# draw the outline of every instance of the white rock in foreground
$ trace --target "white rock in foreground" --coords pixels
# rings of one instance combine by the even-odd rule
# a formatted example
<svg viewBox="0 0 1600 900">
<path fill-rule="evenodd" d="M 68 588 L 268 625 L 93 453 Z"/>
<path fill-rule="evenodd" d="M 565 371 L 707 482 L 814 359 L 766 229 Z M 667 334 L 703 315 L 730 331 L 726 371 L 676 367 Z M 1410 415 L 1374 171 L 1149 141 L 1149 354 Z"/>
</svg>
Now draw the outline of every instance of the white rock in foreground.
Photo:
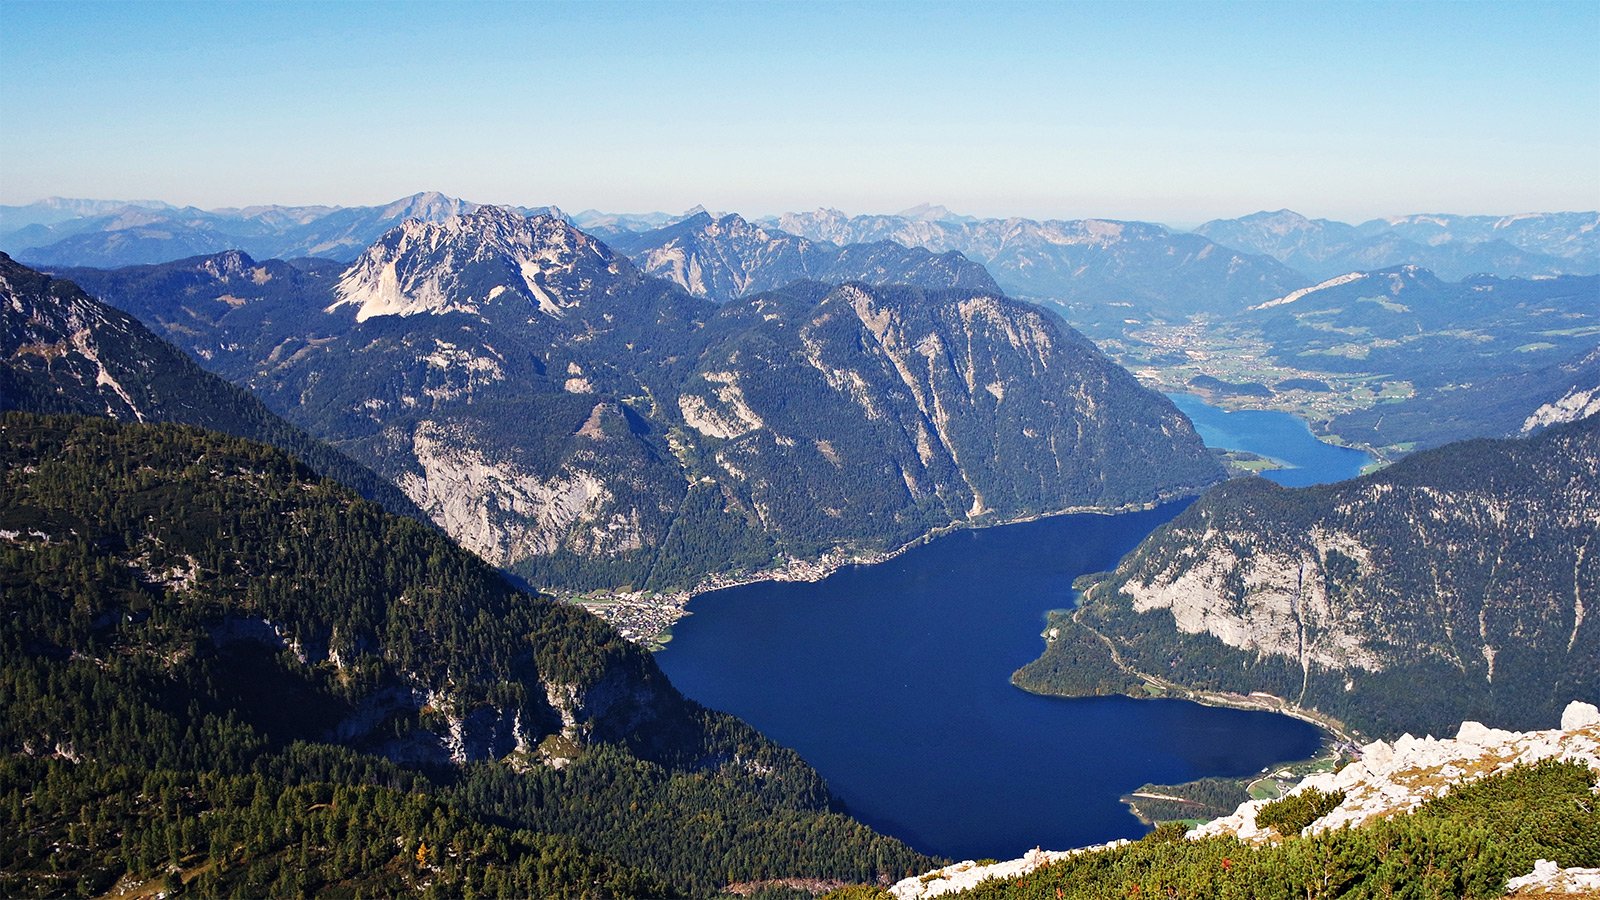
<svg viewBox="0 0 1600 900">
<path fill-rule="evenodd" d="M 1545 759 L 1575 760 L 1600 771 L 1600 712 L 1594 705 L 1575 701 L 1566 707 L 1560 729 L 1519 733 L 1489 728 L 1477 722 L 1463 722 L 1455 739 L 1415 738 L 1408 734 L 1391 744 L 1379 740 L 1362 748 L 1361 758 L 1338 772 L 1310 775 L 1288 793 L 1293 794 L 1315 788 L 1330 793 L 1343 791 L 1346 797 L 1336 809 L 1306 827 L 1304 834 L 1315 834 L 1407 812 L 1459 785 Z M 1199 826 L 1187 833 L 1190 838 L 1231 834 L 1246 842 L 1263 843 L 1275 835 L 1272 829 L 1256 825 L 1256 814 L 1268 801 L 1251 801 L 1241 805 L 1234 814 Z"/>
<path fill-rule="evenodd" d="M 1577 701 L 1573 701 L 1564 710 L 1561 721 L 1561 729 L 1565 731 L 1572 731 L 1591 726 L 1600 725 L 1600 709 L 1596 705 Z"/>
<path fill-rule="evenodd" d="M 1507 892 L 1516 895 L 1565 894 L 1585 894 L 1600 893 L 1600 868 L 1571 868 L 1563 869 L 1554 861 L 1539 859 L 1529 875 L 1513 878 L 1508 881 Z"/>
<path fill-rule="evenodd" d="M 1036 848 L 1019 859 L 984 865 L 969 860 L 938 869 L 920 876 L 909 877 L 898 882 L 888 889 L 900 900 L 919 900 L 967 890 L 988 879 L 1019 877 L 1045 865 L 1079 854 L 1114 848 L 1129 844 L 1128 840 L 1119 840 L 1108 843 L 1069 851 L 1046 851 Z"/>
</svg>

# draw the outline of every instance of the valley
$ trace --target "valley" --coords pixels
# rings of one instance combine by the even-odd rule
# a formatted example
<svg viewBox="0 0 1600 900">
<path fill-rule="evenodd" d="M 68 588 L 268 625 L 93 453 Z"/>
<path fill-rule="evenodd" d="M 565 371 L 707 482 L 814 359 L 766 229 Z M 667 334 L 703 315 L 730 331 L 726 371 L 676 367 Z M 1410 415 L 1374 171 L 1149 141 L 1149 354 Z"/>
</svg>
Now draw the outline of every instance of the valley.
<svg viewBox="0 0 1600 900">
<path fill-rule="evenodd" d="M 556 900 L 1573 900 L 1600 892 L 1600 134 L 1600 3 L 1565 0 L 1346 3 L 603 0 L 0 1 L 0 898 Z"/>
<path fill-rule="evenodd" d="M 1457 285 L 1426 283 L 1414 273 L 1392 273 L 1390 283 L 1370 297 L 1354 277 L 1329 289 L 1340 296 L 1324 300 L 1311 288 L 1230 316 L 1200 315 L 1178 322 L 1129 315 L 1119 321 L 1079 321 L 1072 306 L 1066 312 L 1110 354 L 1148 385 L 1168 393 L 1195 392 L 1232 409 L 1279 410 L 1304 418 L 1323 439 L 1361 447 L 1390 462 L 1414 450 L 1475 436 L 1518 434 L 1539 407 L 1600 383 L 1592 373 L 1600 327 L 1600 283 L 1590 276 L 1528 281 L 1482 279 Z M 1464 300 L 1502 293 L 1507 297 L 1470 306 Z M 1422 304 L 1448 309 L 1429 312 Z"/>
<path fill-rule="evenodd" d="M 1041 305 L 1009 299 L 982 267 L 949 245 L 824 244 L 731 215 L 696 214 L 637 233 L 609 223 L 605 241 L 554 212 L 441 200 L 442 217 L 403 220 L 350 261 L 257 259 L 237 250 L 139 266 L 34 271 L 6 257 L 5 407 L 203 424 L 276 443 L 357 484 L 388 508 L 427 522 L 524 591 L 464 617 L 515 619 L 526 608 L 588 611 L 543 632 L 560 650 L 523 664 L 465 620 L 448 629 L 488 649 L 491 671 L 433 682 L 441 667 L 392 626 L 324 621 L 317 609 L 284 609 L 271 582 L 244 614 L 209 596 L 228 555 L 201 545 L 174 562 L 175 532 L 88 547 L 140 569 L 132 623 L 123 648 L 198 640 L 200 669 L 166 671 L 179 685 L 196 676 L 266 741 L 307 740 L 425 777 L 405 790 L 509 841 L 581 840 L 580 861 L 631 895 L 668 883 L 708 892 L 723 867 L 730 883 L 838 885 L 938 861 L 1137 838 L 1156 820 L 1338 765 L 1361 737 L 1514 707 L 1431 668 L 1370 677 L 1345 698 L 1314 668 L 1369 665 L 1356 638 L 1300 623 L 1310 649 L 1298 692 L 1270 657 L 1286 652 L 1280 640 L 1240 678 L 1212 678 L 1220 651 L 1187 633 L 1197 615 L 1227 644 L 1239 629 L 1192 591 L 1171 602 L 1180 636 L 1107 606 L 1104 583 L 1158 553 L 1165 537 L 1243 496 L 1243 519 L 1278 512 L 1282 497 L 1242 472 L 1315 493 L 1368 471 L 1405 480 L 1422 448 L 1460 434 L 1569 434 L 1592 403 L 1595 276 L 1446 281 L 1410 266 L 1292 288 L 1203 262 L 1217 252 L 1157 227 L 1011 222 L 1008 240 L 1056 240 L 1057 266 L 1098 260 L 1102 281 Z M 707 834 L 665 825 L 661 805 L 634 820 L 646 784 L 670 784 L 700 808 L 726 812 L 685 785 L 711 778 L 713 794 L 763 796 L 738 828 L 762 835 L 708 857 L 681 849 Z M 1486 635 L 1489 680 L 1556 685 L 1524 717 L 1593 687 L 1576 675 L 1548 674 Z M 273 699 L 211 674 L 211 652 L 227 667 L 271 668 L 277 688 L 320 716 L 318 730 L 295 733 Z M 108 527 L 24 501 L 4 521 L 12 545 Z M 706 760 L 766 755 L 767 738 L 798 754 L 777 765 L 797 794 L 766 794 Z M 1473 670 L 1453 636 L 1438 642 L 1407 612 L 1364 612 L 1396 647 L 1418 639 Z M 830 834 L 824 856 L 758 857 L 784 839 L 769 817 Z M 1398 676 L 1426 680 L 1462 702 L 1370 707 Z M 1229 558 L 1289 570 L 1243 530 L 1229 531 Z M 582 796 L 506 820 L 521 791 L 558 789 Z M 106 635 L 38 637 L 31 625 L 13 636 L 49 666 L 53 647 Z M 275 785 L 320 796 L 332 783 L 292 765 Z M 21 420 L 16 433 L 42 426 L 62 448 L 83 443 L 75 424 Z M 211 858 L 190 850 L 179 878 L 215 884 Z M 619 799 L 594 786 L 622 770 L 644 780 Z M 191 468 L 161 469 L 182 494 L 205 495 Z M 990 225 L 923 229 L 988 245 Z M 668 836 L 632 850 L 625 835 L 646 821 Z M 290 548 L 297 562 L 249 563 L 293 579 L 310 551 Z M 1554 517 L 1582 532 L 1584 501 L 1575 498 Z M 1576 598 L 1568 651 L 1590 639 Z M 39 737 L 80 753 L 74 725 Z M 1501 581 L 1519 595 L 1538 591 L 1509 564 Z M 529 682 L 572 665 L 593 681 Z M 1339 583 L 1323 592 L 1350 600 L 1380 589 Z M 344 589 L 377 583 L 370 574 L 330 574 Z M 238 776 L 182 762 L 176 777 Z M 451 770 L 479 779 L 469 792 L 447 790 Z M 1466 397 L 1461 415 L 1419 421 Z M 412 885 L 368 870 L 361 884 Z M 17 464 L 23 496 L 37 463 Z M 1318 543 L 1319 566 L 1344 564 Z M 253 657 L 237 635 L 270 645 Z M 43 577 L 17 562 L 21 584 Z"/>
<path fill-rule="evenodd" d="M 1156 324 L 1102 338 L 1098 343 L 1145 383 L 1165 393 L 1197 393 L 1226 408 L 1272 410 L 1288 413 L 1322 428 L 1342 414 L 1368 409 L 1381 401 L 1406 399 L 1416 395 L 1414 385 L 1381 372 L 1334 372 L 1311 366 L 1295 367 L 1273 356 L 1273 345 L 1256 333 L 1223 323 L 1202 320 L 1172 325 Z M 1263 385 L 1267 393 L 1205 388 L 1194 381 L 1208 377 L 1226 385 Z M 1323 439 L 1339 442 L 1341 436 L 1323 433 Z"/>
</svg>

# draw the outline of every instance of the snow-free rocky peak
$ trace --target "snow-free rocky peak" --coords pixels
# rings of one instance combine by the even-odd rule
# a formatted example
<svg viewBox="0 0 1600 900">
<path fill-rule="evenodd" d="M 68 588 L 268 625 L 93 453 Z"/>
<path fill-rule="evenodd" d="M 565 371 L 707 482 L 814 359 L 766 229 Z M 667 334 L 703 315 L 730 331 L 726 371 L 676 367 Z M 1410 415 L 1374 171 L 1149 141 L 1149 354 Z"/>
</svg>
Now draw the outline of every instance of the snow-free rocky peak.
<svg viewBox="0 0 1600 900">
<path fill-rule="evenodd" d="M 355 305 L 357 322 L 384 315 L 413 315 L 421 313 L 476 312 L 492 301 L 524 300 L 548 316 L 559 317 L 580 299 L 621 274 L 631 265 L 615 256 L 606 246 L 557 217 L 546 215 L 527 217 L 503 207 L 485 206 L 438 222 L 407 220 L 367 249 L 342 275 L 331 310 Z"/>
<path fill-rule="evenodd" d="M 885 240 L 844 246 L 790 234 L 775 227 L 764 227 L 731 213 L 717 218 L 703 212 L 670 225 L 641 234 L 620 237 L 613 244 L 645 272 L 674 282 L 693 295 L 722 303 L 766 290 L 775 290 L 802 279 L 832 284 L 856 281 L 874 284 L 906 284 L 928 289 L 956 288 L 1000 292 L 985 268 L 955 251 L 941 254 Z"/>
<path fill-rule="evenodd" d="M 420 219 L 426 221 L 442 221 L 451 217 L 467 214 L 478 208 L 478 204 L 449 196 L 437 191 L 425 191 L 401 198 L 382 208 L 381 215 L 391 219 Z"/>
</svg>

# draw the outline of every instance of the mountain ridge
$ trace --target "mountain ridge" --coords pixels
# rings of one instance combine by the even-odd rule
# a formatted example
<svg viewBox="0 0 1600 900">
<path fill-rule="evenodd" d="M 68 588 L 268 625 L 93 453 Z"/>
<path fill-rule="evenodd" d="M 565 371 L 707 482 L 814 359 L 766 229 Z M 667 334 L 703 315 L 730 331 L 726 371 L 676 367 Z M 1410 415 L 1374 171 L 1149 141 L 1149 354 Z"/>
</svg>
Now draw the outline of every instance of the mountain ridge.
<svg viewBox="0 0 1600 900">
<path fill-rule="evenodd" d="M 76 284 L 33 271 L 0 252 L 0 410 L 89 414 L 136 421 L 164 421 L 205 427 L 268 443 L 297 455 L 318 472 L 337 479 L 396 514 L 427 521 L 419 507 L 375 473 L 269 411 L 254 395 L 207 371 L 128 314 L 87 296 Z M 213 273 L 221 278 L 241 277 L 253 281 L 261 274 L 271 274 L 241 254 L 229 253 L 214 259 Z"/>
<path fill-rule="evenodd" d="M 1145 390 L 1053 315 L 985 291 L 925 292 L 799 284 L 720 307 L 644 273 L 600 244 L 533 278 L 548 306 L 529 288 L 522 264 L 547 249 L 538 235 L 564 234 L 568 251 L 585 239 L 564 222 L 481 208 L 452 226 L 418 224 L 392 231 L 342 276 L 346 284 L 379 285 L 393 266 L 394 313 L 413 309 L 401 282 L 437 285 L 435 315 L 359 315 L 329 271 L 289 272 L 268 285 L 223 285 L 204 271 L 206 260 L 119 272 L 72 271 L 94 290 L 149 319 L 229 378 L 256 389 L 276 408 L 396 481 L 468 546 L 545 584 L 659 590 L 782 567 L 833 552 L 881 553 L 957 520 L 993 521 L 1088 505 L 1124 506 L 1211 483 L 1221 472 L 1171 404 Z M 1133 449 L 1107 416 L 1155 422 L 1151 452 Z M 1050 400 L 1026 382 L 1047 369 L 1053 378 L 1082 375 Z M 972 429 L 997 414 L 1010 423 L 999 438 Z M 224 294 L 246 302 L 205 306 L 182 297 Z M 1109 465 L 1111 446 L 1127 446 L 1127 465 Z M 512 242 L 488 240 L 505 228 L 528 229 Z M 830 413 L 796 417 L 804 403 Z M 712 534 L 716 555 L 694 548 Z"/>
<path fill-rule="evenodd" d="M 800 236 L 842 244 L 890 240 L 939 253 L 955 250 L 984 265 L 1004 290 L 1027 299 L 1047 299 L 1063 305 L 1129 303 L 1169 316 L 1185 317 L 1196 312 L 1230 311 L 1280 295 L 1304 283 L 1305 276 L 1264 255 L 1250 255 L 1218 245 L 1200 235 L 1173 231 L 1154 223 L 1097 219 L 1040 221 L 1022 218 L 935 221 L 883 215 L 848 216 L 836 210 L 820 210 L 809 213 L 790 213 L 777 218 L 778 227 Z"/>
<path fill-rule="evenodd" d="M 1335 716 L 1357 730 L 1386 737 L 1474 717 L 1517 728 L 1550 716 L 1561 699 L 1600 694 L 1600 682 L 1584 661 L 1595 657 L 1600 637 L 1581 600 L 1600 586 L 1585 556 L 1595 537 L 1595 496 L 1600 490 L 1600 415 L 1524 438 L 1469 441 L 1411 455 L 1386 469 L 1338 484 L 1287 490 L 1260 479 L 1233 481 L 1213 490 L 1145 540 L 1110 573 L 1083 580 L 1083 599 L 1074 615 L 1053 615 L 1045 655 L 1016 674 L 1016 683 L 1041 692 L 1091 693 L 1137 689 L 1142 671 L 1185 687 L 1243 695 L 1261 692 L 1286 699 L 1288 705 Z M 1096 633 L 1116 648 L 1109 660 Z"/>
<path fill-rule="evenodd" d="M 1600 212 L 1547 212 L 1497 216 L 1465 216 L 1442 214 L 1420 214 L 1373 219 L 1359 224 L 1308 218 L 1285 208 L 1272 212 L 1262 211 L 1234 219 L 1212 219 L 1193 230 L 1218 242 L 1250 252 L 1263 253 L 1319 279 L 1354 270 L 1382 269 L 1405 264 L 1419 265 L 1439 272 L 1447 281 L 1487 272 L 1505 276 L 1600 274 Z"/>
<path fill-rule="evenodd" d="M 824 241 L 815 241 L 758 225 L 732 213 L 716 218 L 703 211 L 649 232 L 617 238 L 616 243 L 644 272 L 671 280 L 695 295 L 724 303 L 745 295 L 781 288 L 796 281 L 811 280 L 832 283 L 856 281 L 878 284 L 904 284 L 931 289 L 958 288 L 999 291 L 987 270 L 953 250 L 939 255 L 921 248 L 908 248 L 891 241 L 840 246 Z"/>
</svg>

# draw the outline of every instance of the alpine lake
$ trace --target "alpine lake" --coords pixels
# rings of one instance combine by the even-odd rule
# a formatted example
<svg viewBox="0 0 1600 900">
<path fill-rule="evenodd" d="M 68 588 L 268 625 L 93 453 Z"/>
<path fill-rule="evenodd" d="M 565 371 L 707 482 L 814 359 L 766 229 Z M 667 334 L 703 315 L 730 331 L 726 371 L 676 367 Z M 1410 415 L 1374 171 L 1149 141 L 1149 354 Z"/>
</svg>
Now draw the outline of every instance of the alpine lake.
<svg viewBox="0 0 1600 900">
<path fill-rule="evenodd" d="M 1279 714 L 1209 707 L 1178 700 L 1043 697 L 1012 687 L 1010 673 L 1040 655 L 1046 612 L 1075 604 L 1072 582 L 1081 574 L 1109 570 L 1145 536 L 1186 507 L 1186 500 L 1139 513 L 1067 515 L 946 535 L 877 565 L 845 568 L 816 583 L 758 583 L 697 596 L 657 660 L 681 691 L 704 705 L 738 715 L 774 739 L 801 752 L 858 819 L 923 851 L 956 859 L 1015 858 L 1034 847 L 1065 849 L 1143 835 L 1148 830 L 1118 798 L 1146 783 L 1170 784 L 1213 776 L 1237 777 L 1317 754 L 1324 736 L 1311 724 Z M 1264 475 L 1293 486 L 1352 478 L 1372 460 L 1364 453 L 1321 443 L 1297 417 L 1278 412 L 1226 412 L 1190 395 L 1172 396 L 1208 445 L 1267 456 L 1286 466 Z"/>
</svg>

